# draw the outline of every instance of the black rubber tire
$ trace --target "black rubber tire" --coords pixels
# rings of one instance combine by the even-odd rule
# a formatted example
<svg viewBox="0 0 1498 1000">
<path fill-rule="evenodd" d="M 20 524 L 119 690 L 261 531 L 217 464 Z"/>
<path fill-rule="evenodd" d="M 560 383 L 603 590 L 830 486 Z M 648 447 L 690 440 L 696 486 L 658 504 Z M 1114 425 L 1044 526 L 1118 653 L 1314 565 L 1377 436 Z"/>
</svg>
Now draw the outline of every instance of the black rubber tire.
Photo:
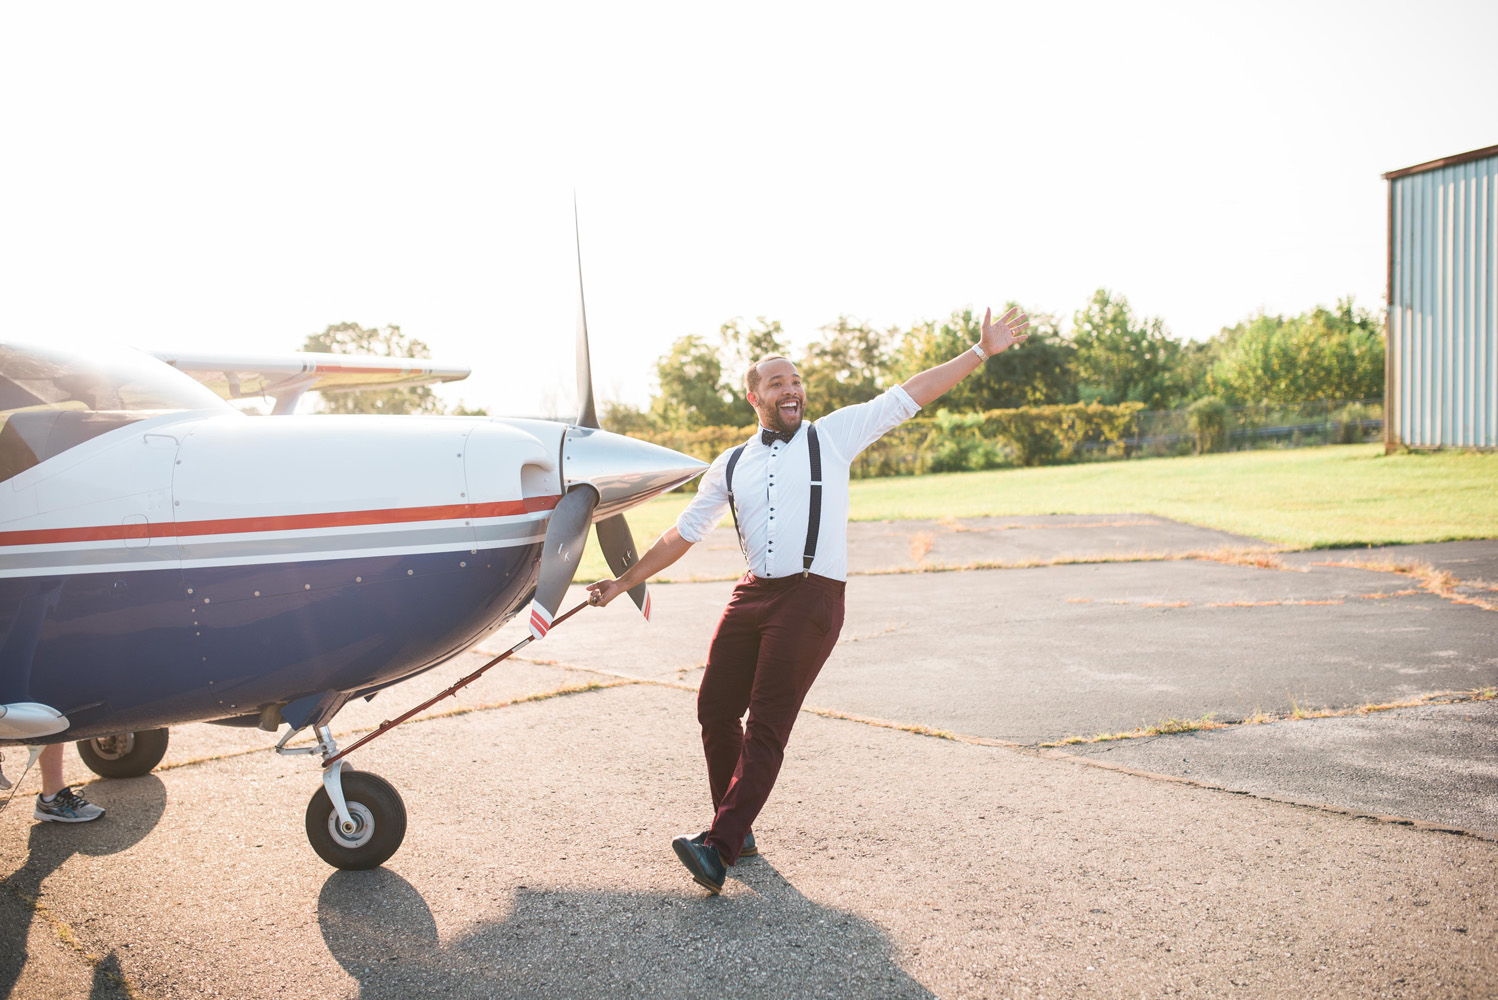
<svg viewBox="0 0 1498 1000">
<path fill-rule="evenodd" d="M 162 728 L 80 741 L 76 743 L 78 753 L 88 768 L 101 777 L 110 778 L 127 778 L 146 775 L 161 762 L 167 750 L 169 739 L 169 729 Z"/>
<path fill-rule="evenodd" d="M 320 788 L 310 801 L 306 814 L 306 830 L 311 847 L 324 861 L 341 870 L 366 870 L 378 867 L 391 857 L 401 845 L 406 830 L 407 818 L 403 801 L 393 785 L 376 775 L 344 769 L 341 780 L 343 793 L 350 812 L 359 826 L 352 835 L 345 835 L 339 828 L 338 818 L 325 788 Z"/>
</svg>

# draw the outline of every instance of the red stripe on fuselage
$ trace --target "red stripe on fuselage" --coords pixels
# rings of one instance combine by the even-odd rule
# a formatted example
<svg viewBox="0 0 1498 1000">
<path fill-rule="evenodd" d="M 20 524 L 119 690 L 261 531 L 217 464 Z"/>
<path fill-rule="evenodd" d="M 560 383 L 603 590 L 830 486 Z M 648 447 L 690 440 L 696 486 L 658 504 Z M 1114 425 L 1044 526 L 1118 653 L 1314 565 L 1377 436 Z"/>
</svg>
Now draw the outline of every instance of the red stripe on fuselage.
<svg viewBox="0 0 1498 1000">
<path fill-rule="evenodd" d="M 511 516 L 550 510 L 560 501 L 559 495 L 509 501 L 402 508 L 207 520 L 182 522 L 138 523 L 0 532 L 0 546 L 26 545 L 149 538 L 163 538 L 341 527 Z"/>
</svg>

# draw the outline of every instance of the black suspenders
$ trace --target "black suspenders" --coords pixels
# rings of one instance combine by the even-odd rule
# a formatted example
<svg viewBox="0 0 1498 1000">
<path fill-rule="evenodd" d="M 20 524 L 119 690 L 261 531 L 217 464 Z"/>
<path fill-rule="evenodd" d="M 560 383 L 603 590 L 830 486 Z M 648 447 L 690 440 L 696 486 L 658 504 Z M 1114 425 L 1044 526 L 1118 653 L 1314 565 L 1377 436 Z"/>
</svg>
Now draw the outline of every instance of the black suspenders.
<svg viewBox="0 0 1498 1000">
<path fill-rule="evenodd" d="M 811 566 L 814 559 L 820 525 L 822 493 L 822 475 L 819 444 L 815 424 L 807 424 L 811 480 L 808 528 L 803 557 L 803 576 L 809 576 Z"/>
<path fill-rule="evenodd" d="M 737 517 L 736 505 L 732 484 L 734 469 L 748 443 L 736 447 L 730 455 L 726 468 L 726 484 L 731 512 L 733 517 L 736 533 L 740 543 L 741 551 L 748 562 L 747 545 Z"/>
<path fill-rule="evenodd" d="M 814 560 L 821 518 L 822 475 L 819 443 L 815 424 L 807 423 L 811 479 L 811 486 L 807 533 L 803 557 L 803 576 L 808 576 Z M 726 468 L 726 485 L 732 514 L 741 549 L 748 561 L 747 545 L 738 520 L 732 482 L 734 470 L 746 445 L 739 445 L 730 455 Z"/>
</svg>

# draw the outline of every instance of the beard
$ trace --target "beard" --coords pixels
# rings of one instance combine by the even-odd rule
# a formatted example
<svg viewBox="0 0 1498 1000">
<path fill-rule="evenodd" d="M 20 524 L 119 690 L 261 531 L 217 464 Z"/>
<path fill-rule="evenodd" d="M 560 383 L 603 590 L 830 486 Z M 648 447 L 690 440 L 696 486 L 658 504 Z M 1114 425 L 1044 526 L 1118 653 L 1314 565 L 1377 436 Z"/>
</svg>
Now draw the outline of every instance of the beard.
<svg viewBox="0 0 1498 1000">
<path fill-rule="evenodd" d="M 770 420 L 765 423 L 766 428 L 785 433 L 794 433 L 799 427 L 802 422 L 805 408 L 803 403 L 796 411 L 794 417 L 788 419 L 783 411 L 776 407 L 770 411 Z"/>
</svg>

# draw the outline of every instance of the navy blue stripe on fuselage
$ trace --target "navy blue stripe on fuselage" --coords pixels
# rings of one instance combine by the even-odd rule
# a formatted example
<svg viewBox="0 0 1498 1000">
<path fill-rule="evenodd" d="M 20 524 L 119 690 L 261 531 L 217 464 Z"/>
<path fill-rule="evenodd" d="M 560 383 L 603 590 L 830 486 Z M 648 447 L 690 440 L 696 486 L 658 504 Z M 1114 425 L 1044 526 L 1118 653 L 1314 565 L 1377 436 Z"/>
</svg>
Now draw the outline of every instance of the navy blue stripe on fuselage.
<svg viewBox="0 0 1498 1000">
<path fill-rule="evenodd" d="M 498 548 L 266 564 L 0 579 L 0 702 L 37 701 L 67 713 L 73 726 L 50 742 L 241 715 L 312 693 L 376 689 L 444 661 L 499 625 L 523 605 L 534 586 L 542 545 L 538 542 Z"/>
</svg>

